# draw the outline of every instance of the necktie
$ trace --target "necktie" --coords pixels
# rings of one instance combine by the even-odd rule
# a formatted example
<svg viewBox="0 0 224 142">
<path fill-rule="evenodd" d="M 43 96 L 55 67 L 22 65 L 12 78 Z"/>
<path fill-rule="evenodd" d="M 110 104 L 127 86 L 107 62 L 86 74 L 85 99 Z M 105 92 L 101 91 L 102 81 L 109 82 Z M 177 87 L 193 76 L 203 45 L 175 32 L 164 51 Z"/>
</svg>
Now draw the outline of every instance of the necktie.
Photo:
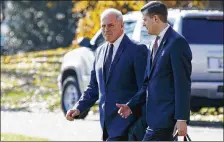
<svg viewBox="0 0 224 142">
<path fill-rule="evenodd" d="M 158 44 L 159 36 L 157 36 L 153 46 L 152 53 L 152 60 L 154 60 L 154 58 L 158 49 Z"/>
<path fill-rule="evenodd" d="M 106 81 L 108 77 L 111 64 L 112 60 L 113 50 L 113 46 L 114 48 L 113 44 L 110 44 L 109 47 L 109 54 L 107 49 L 107 54 L 104 66 L 104 75 L 105 81 Z"/>
</svg>

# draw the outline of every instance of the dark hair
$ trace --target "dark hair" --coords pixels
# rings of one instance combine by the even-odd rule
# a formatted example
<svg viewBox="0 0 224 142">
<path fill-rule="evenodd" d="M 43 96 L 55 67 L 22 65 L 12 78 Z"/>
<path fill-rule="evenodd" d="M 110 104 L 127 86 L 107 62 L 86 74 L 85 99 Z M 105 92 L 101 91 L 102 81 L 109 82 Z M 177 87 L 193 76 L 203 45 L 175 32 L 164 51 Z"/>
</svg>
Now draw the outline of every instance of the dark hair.
<svg viewBox="0 0 224 142">
<path fill-rule="evenodd" d="M 157 15 L 158 15 L 158 16 L 162 22 L 167 23 L 167 18 L 168 12 L 167 7 L 166 5 L 159 1 L 152 1 L 148 3 L 141 8 L 141 12 L 150 16 Z"/>
</svg>

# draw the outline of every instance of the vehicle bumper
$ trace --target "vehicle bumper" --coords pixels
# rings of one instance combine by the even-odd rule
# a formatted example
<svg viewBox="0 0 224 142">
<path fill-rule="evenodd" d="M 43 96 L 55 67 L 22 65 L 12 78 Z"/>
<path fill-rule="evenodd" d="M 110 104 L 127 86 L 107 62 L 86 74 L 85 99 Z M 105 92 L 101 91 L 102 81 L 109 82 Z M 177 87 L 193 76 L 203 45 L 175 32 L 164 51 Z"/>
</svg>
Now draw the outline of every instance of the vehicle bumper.
<svg viewBox="0 0 224 142">
<path fill-rule="evenodd" d="M 192 82 L 191 90 L 191 94 L 192 96 L 208 98 L 209 99 L 223 99 L 224 95 L 223 88 L 223 82 Z"/>
</svg>

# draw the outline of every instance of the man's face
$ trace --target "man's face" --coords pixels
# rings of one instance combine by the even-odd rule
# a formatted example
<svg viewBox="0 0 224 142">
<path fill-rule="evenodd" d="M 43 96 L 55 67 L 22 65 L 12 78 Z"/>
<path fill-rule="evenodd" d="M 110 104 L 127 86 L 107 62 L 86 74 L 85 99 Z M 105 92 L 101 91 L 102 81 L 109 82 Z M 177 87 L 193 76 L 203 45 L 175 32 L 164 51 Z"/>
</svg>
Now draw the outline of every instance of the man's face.
<svg viewBox="0 0 224 142">
<path fill-rule="evenodd" d="M 121 35 L 123 32 L 123 22 L 121 20 L 117 20 L 116 15 L 112 14 L 107 14 L 109 15 L 104 16 L 101 21 L 101 28 L 104 39 L 109 42 L 112 43 L 118 39 Z"/>
<path fill-rule="evenodd" d="M 156 33 L 158 23 L 156 17 L 157 19 L 156 15 L 150 16 L 146 14 L 143 14 L 143 26 L 145 26 L 147 28 L 148 34 L 153 35 L 157 34 Z"/>
</svg>

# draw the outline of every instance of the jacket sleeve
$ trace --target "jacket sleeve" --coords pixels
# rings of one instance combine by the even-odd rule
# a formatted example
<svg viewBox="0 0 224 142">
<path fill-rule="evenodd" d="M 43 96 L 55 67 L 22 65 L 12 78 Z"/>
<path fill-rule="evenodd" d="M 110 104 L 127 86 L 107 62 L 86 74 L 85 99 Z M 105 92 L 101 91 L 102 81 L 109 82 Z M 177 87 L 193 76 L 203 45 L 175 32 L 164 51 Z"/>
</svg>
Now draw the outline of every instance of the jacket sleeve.
<svg viewBox="0 0 224 142">
<path fill-rule="evenodd" d="M 89 84 L 87 88 L 84 92 L 82 96 L 81 96 L 79 100 L 73 108 L 75 109 L 79 109 L 81 114 L 83 112 L 86 110 L 90 109 L 95 103 L 98 99 L 99 98 L 98 83 L 96 77 L 95 66 L 95 62 L 97 61 L 94 61 L 93 68 L 91 72 L 90 80 Z"/>
<path fill-rule="evenodd" d="M 173 43 L 174 45 L 170 53 L 170 55 L 172 70 L 174 79 L 175 97 L 175 119 L 178 120 L 189 120 L 190 114 L 190 103 L 191 83 L 191 78 L 192 66 L 191 62 L 192 58 L 192 54 L 190 48 L 188 44 L 184 38 L 179 38 Z"/>
<path fill-rule="evenodd" d="M 136 80 L 138 85 L 138 89 L 140 89 L 142 87 L 144 79 L 144 75 L 146 68 L 147 63 L 148 51 L 147 47 L 144 45 L 139 45 L 138 50 L 135 56 L 134 64 L 134 68 L 136 77 Z"/>
<path fill-rule="evenodd" d="M 146 90 L 148 85 L 148 81 L 149 63 L 150 49 L 149 51 L 145 45 L 146 50 L 139 51 L 138 55 L 135 57 L 137 58 L 141 58 L 139 60 L 137 59 L 136 60 L 135 66 L 136 70 L 138 69 L 136 68 L 139 68 L 139 64 L 145 64 L 144 67 L 140 67 L 141 68 L 145 68 L 144 71 L 139 72 L 139 71 L 136 71 L 136 75 L 136 77 L 138 73 L 139 75 L 137 81 L 138 82 L 139 90 L 135 96 L 131 98 L 131 99 L 127 104 L 132 111 L 133 111 L 135 107 L 141 104 L 144 104 L 146 101 Z M 140 75 L 143 74 L 144 74 L 144 77 Z M 144 55 L 144 58 L 141 57 Z"/>
</svg>

